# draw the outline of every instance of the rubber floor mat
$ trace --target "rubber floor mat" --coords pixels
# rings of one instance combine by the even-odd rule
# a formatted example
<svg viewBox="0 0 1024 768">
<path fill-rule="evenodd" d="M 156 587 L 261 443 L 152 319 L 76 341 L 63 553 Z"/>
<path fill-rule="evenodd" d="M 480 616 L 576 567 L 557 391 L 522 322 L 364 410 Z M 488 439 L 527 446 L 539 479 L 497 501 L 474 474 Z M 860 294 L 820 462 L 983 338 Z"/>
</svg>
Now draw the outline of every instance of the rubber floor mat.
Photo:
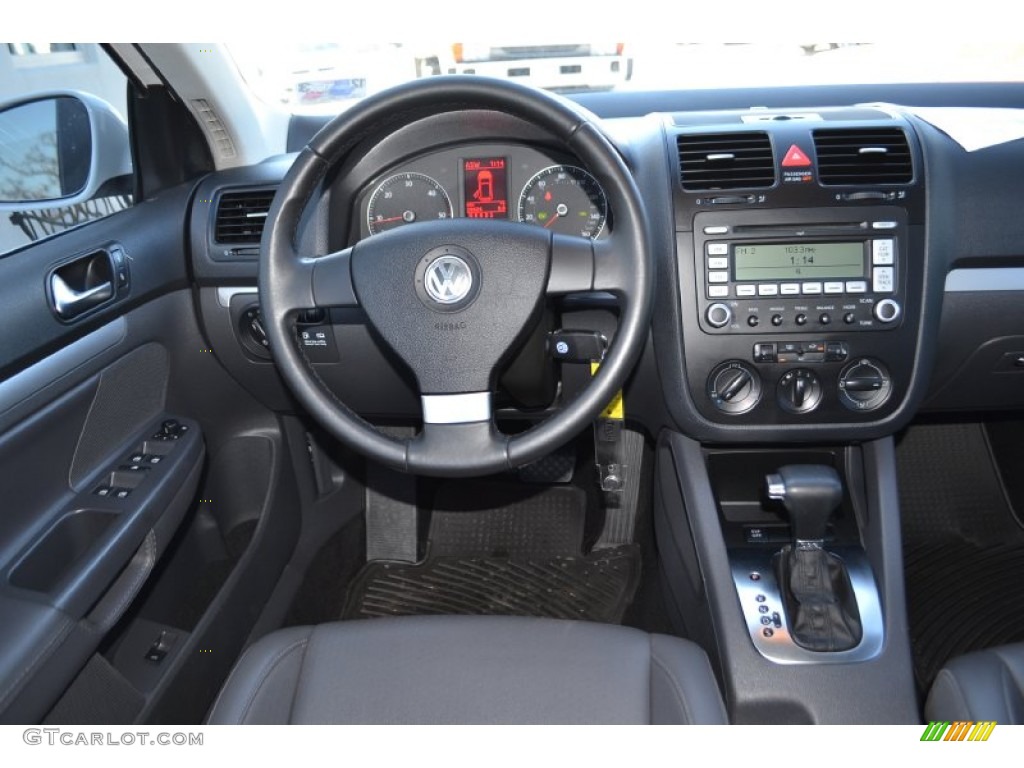
<svg viewBox="0 0 1024 768">
<path fill-rule="evenodd" d="M 970 651 L 1024 639 L 1024 588 L 1019 577 L 1024 570 L 1024 534 L 1010 510 L 980 424 L 917 425 L 908 431 L 898 445 L 897 453 L 908 610 L 916 679 L 922 692 L 927 691 L 940 668 L 951 658 Z"/>
<path fill-rule="evenodd" d="M 492 557 L 525 560 L 547 560 L 557 556 L 576 555 L 581 553 L 586 512 L 586 493 L 573 485 L 544 488 L 513 483 L 479 482 L 454 482 L 445 484 L 437 491 L 428 534 L 428 558 L 447 557 Z"/>
<path fill-rule="evenodd" d="M 404 615 L 450 614 L 531 616 L 620 623 L 640 580 L 640 548 L 633 544 L 582 556 L 559 556 L 533 560 L 487 557 L 435 557 L 415 566 L 395 563 L 370 563 L 352 585 L 343 618 L 364 618 Z"/>
<path fill-rule="evenodd" d="M 447 482 L 436 491 L 428 536 L 427 557 L 423 563 L 370 562 L 351 585 L 342 618 L 435 614 L 522 615 L 620 623 L 640 581 L 640 546 L 630 545 L 587 554 L 582 553 L 587 504 L 585 491 L 572 485 L 543 488 L 521 484 L 490 481 Z"/>
</svg>

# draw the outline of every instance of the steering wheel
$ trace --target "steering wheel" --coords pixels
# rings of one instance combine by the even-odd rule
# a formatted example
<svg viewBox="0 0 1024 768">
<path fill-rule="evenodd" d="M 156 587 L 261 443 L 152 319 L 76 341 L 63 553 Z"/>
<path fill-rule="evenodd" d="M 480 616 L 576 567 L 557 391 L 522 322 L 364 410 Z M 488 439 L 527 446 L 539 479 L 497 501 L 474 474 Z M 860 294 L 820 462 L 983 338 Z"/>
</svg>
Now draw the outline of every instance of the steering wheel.
<svg viewBox="0 0 1024 768">
<path fill-rule="evenodd" d="M 393 468 L 420 474 L 451 477 L 485 475 L 521 466 L 550 453 L 590 424 L 625 382 L 646 340 L 653 297 L 653 267 L 643 203 L 626 164 L 593 117 L 568 101 L 531 88 L 475 76 L 446 76 L 413 82 L 364 99 L 325 126 L 299 154 L 274 197 L 262 238 L 258 291 L 272 355 L 282 376 L 298 400 L 331 434 L 357 452 Z M 453 219 L 411 224 L 370 237 L 343 251 L 317 256 L 297 254 L 296 233 L 309 201 L 330 170 L 337 167 L 357 145 L 378 139 L 423 117 L 461 110 L 490 110 L 521 118 L 545 130 L 572 151 L 604 187 L 614 219 L 614 231 L 603 241 L 558 235 L 539 227 L 506 221 Z M 621 312 L 615 338 L 597 374 L 577 397 L 528 431 L 512 436 L 497 431 L 490 402 L 497 372 L 539 318 L 546 297 L 592 290 L 616 295 Z M 334 306 L 361 307 L 375 331 L 410 368 L 419 382 L 424 426 L 417 436 L 403 440 L 384 435 L 348 408 L 327 388 L 295 343 L 295 314 L 303 309 Z"/>
</svg>

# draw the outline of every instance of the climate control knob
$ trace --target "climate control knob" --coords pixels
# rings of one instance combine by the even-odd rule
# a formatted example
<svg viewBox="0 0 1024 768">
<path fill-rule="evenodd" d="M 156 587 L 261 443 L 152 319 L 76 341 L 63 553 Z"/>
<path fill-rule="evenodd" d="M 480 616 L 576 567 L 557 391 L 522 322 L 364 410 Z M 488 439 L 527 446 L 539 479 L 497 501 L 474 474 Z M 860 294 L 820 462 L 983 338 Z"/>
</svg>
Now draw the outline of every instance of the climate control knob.
<svg viewBox="0 0 1024 768">
<path fill-rule="evenodd" d="M 883 299 L 874 305 L 873 313 L 876 319 L 884 323 L 891 323 L 897 320 L 902 312 L 900 306 L 894 299 Z"/>
<path fill-rule="evenodd" d="M 892 387 L 890 375 L 881 362 L 866 357 L 848 364 L 839 375 L 839 398 L 843 405 L 854 411 L 870 411 L 879 408 L 888 400 Z"/>
<path fill-rule="evenodd" d="M 746 413 L 756 405 L 761 395 L 761 382 L 759 374 L 751 367 L 742 361 L 734 360 L 722 363 L 715 367 L 709 376 L 707 386 L 707 394 L 714 406 L 721 411 L 732 414 Z"/>
<path fill-rule="evenodd" d="M 782 409 L 790 413 L 799 414 L 807 413 L 815 409 L 820 403 L 822 395 L 822 389 L 820 381 L 816 374 L 807 369 L 799 368 L 785 372 L 779 381 L 777 393 L 777 402 Z"/>
<path fill-rule="evenodd" d="M 728 305 L 721 303 L 714 303 L 707 308 L 706 313 L 706 321 L 714 328 L 721 328 L 729 324 L 732 319 L 732 310 Z"/>
</svg>

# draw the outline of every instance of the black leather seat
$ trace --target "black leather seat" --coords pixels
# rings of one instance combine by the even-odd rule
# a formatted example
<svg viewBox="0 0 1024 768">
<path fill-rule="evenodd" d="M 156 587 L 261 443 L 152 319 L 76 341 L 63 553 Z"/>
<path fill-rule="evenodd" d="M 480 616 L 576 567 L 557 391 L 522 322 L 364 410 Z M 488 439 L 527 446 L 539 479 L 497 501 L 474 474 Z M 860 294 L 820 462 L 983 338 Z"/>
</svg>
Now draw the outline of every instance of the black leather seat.
<svg viewBox="0 0 1024 768">
<path fill-rule="evenodd" d="M 689 641 L 622 627 L 590 623 L 511 617 L 430 616 L 379 619 L 283 629 L 261 639 L 248 649 L 233 671 L 212 710 L 209 722 L 218 724 L 457 723 L 674 723 L 715 724 L 727 722 L 721 696 L 704 651 Z"/>
<path fill-rule="evenodd" d="M 1024 642 L 971 653 L 952 660 L 941 670 L 932 687 L 925 708 L 926 719 L 932 721 L 995 721 L 1001 724 L 1024 724 Z"/>
</svg>

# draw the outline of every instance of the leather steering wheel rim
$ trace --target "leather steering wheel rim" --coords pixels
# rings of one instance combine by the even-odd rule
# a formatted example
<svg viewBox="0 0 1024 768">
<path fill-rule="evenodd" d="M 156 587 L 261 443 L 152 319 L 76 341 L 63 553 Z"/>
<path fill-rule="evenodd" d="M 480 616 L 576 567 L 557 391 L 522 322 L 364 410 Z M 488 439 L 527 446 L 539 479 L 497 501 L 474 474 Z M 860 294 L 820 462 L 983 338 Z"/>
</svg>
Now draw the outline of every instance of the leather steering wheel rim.
<svg viewBox="0 0 1024 768">
<path fill-rule="evenodd" d="M 271 352 L 281 375 L 299 402 L 338 440 L 367 457 L 403 471 L 436 476 L 478 476 L 515 468 L 550 453 L 590 424 L 624 384 L 646 342 L 653 299 L 654 271 L 643 201 L 620 154 L 591 115 L 567 100 L 516 84 L 474 76 L 447 76 L 412 82 L 364 99 L 329 123 L 302 149 L 280 186 L 270 210 L 262 239 L 258 291 Z M 294 318 L 298 310 L 319 306 L 360 305 L 357 245 L 337 254 L 306 257 L 296 253 L 296 236 L 306 207 L 327 176 L 355 147 L 429 116 L 460 110 L 490 110 L 518 117 L 546 131 L 572 151 L 603 186 L 615 221 L 609 238 L 603 242 L 549 235 L 546 294 L 597 291 L 613 293 L 621 310 L 616 335 L 597 374 L 580 394 L 526 432 L 511 436 L 498 433 L 489 414 L 486 421 L 442 425 L 426 423 L 419 437 L 403 440 L 384 435 L 346 406 L 326 387 L 295 342 Z M 455 242 L 466 233 L 481 233 L 486 242 L 522 238 L 524 244 L 537 245 L 540 228 L 506 222 L 484 224 L 453 220 L 399 228 L 408 242 L 419 232 L 437 233 L 431 243 Z"/>
</svg>

